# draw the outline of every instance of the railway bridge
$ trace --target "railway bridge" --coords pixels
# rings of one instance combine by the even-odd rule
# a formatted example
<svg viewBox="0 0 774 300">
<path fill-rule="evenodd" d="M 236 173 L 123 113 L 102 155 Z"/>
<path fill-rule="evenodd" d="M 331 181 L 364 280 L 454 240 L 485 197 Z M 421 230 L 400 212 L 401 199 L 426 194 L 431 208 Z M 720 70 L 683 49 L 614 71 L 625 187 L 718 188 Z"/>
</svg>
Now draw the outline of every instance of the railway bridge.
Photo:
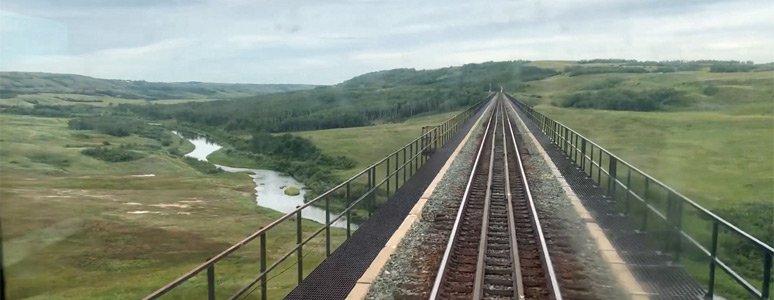
<svg viewBox="0 0 774 300">
<path fill-rule="evenodd" d="M 773 249 L 570 128 L 543 115 L 501 90 L 438 126 L 424 128 L 419 137 L 344 182 L 256 232 L 149 295 L 146 299 L 174 299 L 176 290 L 199 289 L 207 299 L 640 299 L 728 299 L 733 298 L 770 299 Z M 719 244 L 731 241 L 747 244 L 759 254 L 747 258 L 759 261 L 758 273 L 753 274 L 727 262 L 738 254 L 719 251 Z M 255 268 L 218 268 L 225 260 L 245 260 L 244 251 L 257 252 Z M 325 225 L 304 219 L 304 209 L 313 206 L 327 210 Z M 275 234 L 280 227 L 294 227 L 296 235 Z"/>
</svg>

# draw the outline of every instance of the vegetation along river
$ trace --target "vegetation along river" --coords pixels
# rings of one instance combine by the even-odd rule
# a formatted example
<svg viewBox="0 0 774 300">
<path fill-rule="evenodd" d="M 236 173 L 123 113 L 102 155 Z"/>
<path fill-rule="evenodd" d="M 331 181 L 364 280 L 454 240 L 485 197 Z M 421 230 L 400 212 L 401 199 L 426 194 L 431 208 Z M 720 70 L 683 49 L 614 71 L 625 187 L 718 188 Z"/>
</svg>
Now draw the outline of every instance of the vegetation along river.
<svg viewBox="0 0 774 300">
<path fill-rule="evenodd" d="M 234 167 L 214 164 L 218 167 L 227 172 L 244 172 L 249 173 L 255 184 L 255 192 L 257 205 L 275 210 L 284 213 L 293 212 L 297 206 L 304 204 L 304 196 L 305 192 L 304 185 L 296 180 L 292 177 L 273 170 L 253 169 Z M 221 146 L 200 136 L 192 138 L 185 137 L 175 132 L 173 132 L 191 142 L 195 147 L 193 151 L 185 155 L 205 162 L 210 154 L 222 148 Z M 323 224 L 325 223 L 325 210 L 314 206 L 308 206 L 302 210 L 302 216 L 307 219 Z M 285 194 L 284 191 L 286 187 L 297 187 L 301 193 L 293 196 Z M 346 220 L 343 216 L 340 220 L 334 222 L 332 226 L 342 228 L 346 228 Z M 331 213 L 330 219 L 335 219 L 336 213 Z M 356 224 L 351 224 L 352 228 L 356 228 Z"/>
</svg>

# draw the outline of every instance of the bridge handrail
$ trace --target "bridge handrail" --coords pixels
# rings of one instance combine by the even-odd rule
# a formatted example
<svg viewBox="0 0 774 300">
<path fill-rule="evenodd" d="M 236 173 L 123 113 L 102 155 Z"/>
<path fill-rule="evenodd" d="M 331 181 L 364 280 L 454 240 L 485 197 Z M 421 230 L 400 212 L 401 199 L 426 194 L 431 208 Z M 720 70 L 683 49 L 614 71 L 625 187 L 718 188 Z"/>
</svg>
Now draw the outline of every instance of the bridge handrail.
<svg viewBox="0 0 774 300">
<path fill-rule="evenodd" d="M 714 272 L 716 264 L 752 295 L 760 299 L 769 299 L 771 286 L 771 279 L 772 257 L 774 257 L 774 247 L 765 243 L 722 218 L 670 187 L 615 155 L 601 146 L 567 126 L 542 114 L 530 106 L 510 95 L 505 95 L 529 117 L 531 121 L 577 165 L 585 172 L 588 164 L 589 176 L 593 179 L 593 167 L 597 168 L 597 182 L 600 187 L 605 185 L 607 195 L 615 196 L 615 186 L 621 185 L 625 189 L 627 210 L 630 195 L 644 204 L 646 208 L 643 220 L 647 221 L 647 211 L 651 211 L 668 223 L 669 228 L 677 236 L 676 249 L 679 259 L 680 241 L 683 237 L 709 257 L 710 264 L 709 268 L 710 272 L 707 295 L 710 299 L 714 294 L 715 277 Z M 763 253 L 763 278 L 762 287 L 760 291 L 753 287 L 748 281 L 717 257 L 718 233 L 718 224 L 722 226 L 756 246 Z M 712 224 L 712 238 L 710 250 L 705 247 L 695 238 L 682 230 L 682 203 L 686 203 L 711 220 Z M 649 182 L 654 183 L 666 191 L 668 204 L 666 216 L 648 202 L 647 193 Z M 630 180 L 632 171 L 645 178 L 645 190 L 640 196 L 633 190 Z M 627 182 L 620 181 L 616 173 L 618 163 L 628 168 Z M 594 163 L 593 150 L 595 146 L 600 151 L 598 161 Z M 602 160 L 603 151 L 607 156 L 608 166 L 606 170 Z M 607 178 L 607 184 L 600 179 L 603 172 Z M 667 237 L 667 248 L 675 245 L 668 245 L 674 237 Z M 586 145 L 591 147 L 591 154 L 587 156 Z M 647 227 L 647 223 L 643 223 L 643 228 Z"/>
<path fill-rule="evenodd" d="M 263 227 L 201 264 L 145 297 L 146 300 L 157 299 L 203 271 L 207 270 L 208 299 L 215 299 L 214 267 L 216 263 L 257 238 L 261 239 L 261 272 L 256 279 L 229 298 L 234 300 L 260 281 L 262 290 L 261 298 L 266 299 L 267 274 L 279 264 L 291 256 L 294 251 L 299 253 L 299 264 L 302 258 L 301 247 L 325 230 L 326 234 L 326 258 L 330 253 L 330 228 L 332 224 L 346 215 L 359 204 L 367 199 L 371 201 L 369 209 L 369 217 L 373 212 L 374 202 L 381 187 L 386 183 L 387 187 L 386 193 L 388 198 L 391 189 L 389 183 L 394 178 L 396 192 L 398 188 L 399 171 L 404 171 L 403 183 L 407 180 L 406 171 L 411 175 L 426 161 L 425 151 L 444 145 L 461 126 L 496 94 L 491 94 L 455 116 L 448 119 L 433 129 L 426 132 L 405 145 L 346 180 Z M 265 260 L 266 256 L 266 248 L 265 235 L 269 230 L 294 216 L 298 225 L 297 234 L 298 242 L 294 248 L 287 252 L 267 269 Z M 364 175 L 368 175 L 368 189 L 332 220 L 330 220 L 331 212 L 329 206 L 330 197 L 342 188 L 346 188 L 347 200 L 349 200 L 350 186 Z M 302 241 L 301 224 L 302 209 L 325 199 L 326 215 L 326 224 Z M 376 168 L 385 163 L 386 174 L 383 180 L 376 184 Z M 390 161 L 391 157 L 395 157 L 395 169 L 390 171 Z M 347 239 L 351 235 L 350 228 L 350 218 L 347 218 Z M 303 268 L 299 266 L 298 283 L 303 279 Z M 398 167 L 399 153 L 403 152 L 403 164 Z M 411 156 L 407 158 L 406 149 L 410 152 Z"/>
</svg>

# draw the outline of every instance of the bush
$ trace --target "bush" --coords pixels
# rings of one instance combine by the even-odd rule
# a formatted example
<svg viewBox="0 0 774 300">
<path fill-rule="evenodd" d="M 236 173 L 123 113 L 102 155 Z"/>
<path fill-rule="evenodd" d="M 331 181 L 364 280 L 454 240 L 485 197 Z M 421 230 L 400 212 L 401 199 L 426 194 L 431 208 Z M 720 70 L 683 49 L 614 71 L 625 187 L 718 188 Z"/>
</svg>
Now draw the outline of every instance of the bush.
<svg viewBox="0 0 774 300">
<path fill-rule="evenodd" d="M 651 72 L 654 73 L 665 73 L 676 72 L 676 68 L 672 67 L 657 67 Z"/>
<path fill-rule="evenodd" d="M 68 122 L 68 128 L 75 130 L 94 130 L 101 133 L 119 137 L 127 136 L 134 132 L 136 125 L 128 119 L 109 116 L 99 116 L 95 117 L 85 117 L 73 119 Z"/>
<path fill-rule="evenodd" d="M 119 137 L 128 136 L 132 134 L 136 134 L 142 137 L 158 140 L 165 146 L 171 145 L 171 140 L 168 133 L 161 127 L 147 125 L 144 121 L 134 118 L 120 116 L 108 115 L 106 116 L 97 116 L 83 117 L 72 119 L 68 122 L 68 128 L 75 130 L 93 130 L 101 133 Z"/>
<path fill-rule="evenodd" d="M 703 89 L 702 93 L 707 96 L 711 96 L 716 94 L 719 90 L 718 88 L 711 84 L 710 84 Z"/>
<path fill-rule="evenodd" d="M 224 171 L 220 168 L 209 162 L 199 160 L 195 158 L 189 157 L 184 157 L 184 161 L 198 171 L 204 174 L 214 174 L 223 173 Z"/>
<path fill-rule="evenodd" d="M 686 101 L 682 94 L 671 88 L 669 89 L 663 89 L 640 91 L 613 89 L 604 89 L 597 92 L 583 92 L 573 94 L 558 103 L 563 107 L 582 108 L 587 108 L 609 110 L 648 111 L 665 110 L 672 107 L 684 105 Z"/>
<path fill-rule="evenodd" d="M 300 194 L 300 190 L 296 187 L 289 187 L 284 190 L 284 192 L 285 194 L 291 196 L 296 196 Z"/>
<path fill-rule="evenodd" d="M 96 158 L 104 161 L 111 162 L 123 162 L 136 160 L 144 157 L 144 155 L 140 153 L 122 148 L 100 147 L 94 148 L 88 148 L 81 151 L 82 154 Z"/>
<path fill-rule="evenodd" d="M 591 74 L 619 73 L 649 73 L 646 69 L 642 67 L 590 67 L 574 66 L 570 66 L 565 68 L 565 72 L 570 76 L 575 76 Z"/>
<path fill-rule="evenodd" d="M 625 81 L 625 79 L 623 78 L 615 77 L 613 78 L 609 78 L 592 82 L 581 89 L 586 90 L 598 90 L 616 87 L 619 84 Z"/>
<path fill-rule="evenodd" d="M 755 69 L 757 67 L 753 64 L 731 63 L 718 63 L 711 66 L 709 72 L 749 72 Z"/>
</svg>

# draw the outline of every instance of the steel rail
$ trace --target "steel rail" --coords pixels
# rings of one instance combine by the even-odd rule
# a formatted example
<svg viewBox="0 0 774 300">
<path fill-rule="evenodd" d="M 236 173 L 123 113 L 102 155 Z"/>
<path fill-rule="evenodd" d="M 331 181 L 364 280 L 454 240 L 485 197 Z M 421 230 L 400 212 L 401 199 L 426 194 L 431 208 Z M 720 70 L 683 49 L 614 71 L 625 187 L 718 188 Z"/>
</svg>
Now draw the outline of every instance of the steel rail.
<svg viewBox="0 0 774 300">
<path fill-rule="evenodd" d="M 482 223 L 476 268 L 473 293 L 473 299 L 476 300 L 482 299 L 483 295 L 483 289 L 485 273 L 485 263 L 487 248 L 487 241 L 490 210 L 494 169 L 495 149 L 496 143 L 494 139 L 495 137 L 499 120 L 499 115 L 501 103 L 497 101 L 495 110 L 493 114 L 495 121 L 490 152 L 487 181 L 487 186 L 485 194 L 482 218 Z"/>
<path fill-rule="evenodd" d="M 450 234 L 442 260 L 438 271 L 436 275 L 429 299 L 437 299 L 438 295 L 449 260 L 455 239 L 458 233 L 465 208 L 468 201 L 472 184 L 475 177 L 476 170 L 483 152 L 486 139 L 488 138 L 494 115 L 494 111 L 490 116 L 478 151 L 464 192 L 462 201 L 458 210 L 454 225 Z M 486 110 L 494 109 L 494 104 L 492 104 Z"/>
<path fill-rule="evenodd" d="M 518 244 L 515 235 L 516 231 L 513 200 L 511 190 L 509 169 L 507 139 L 503 138 L 503 143 L 504 151 L 503 155 L 505 174 L 505 185 L 508 222 L 509 229 L 512 234 L 511 239 L 511 258 L 512 256 L 514 286 L 515 298 L 520 300 L 525 298 L 520 259 L 518 253 Z M 503 130 L 503 135 L 506 136 L 505 126 L 505 122 L 502 122 Z M 507 119 L 507 111 L 503 110 L 503 114 Z"/>
<path fill-rule="evenodd" d="M 522 179 L 527 200 L 529 204 L 532 221 L 537 232 L 540 243 L 544 268 L 549 281 L 551 285 L 550 289 L 553 299 L 558 300 L 562 300 L 562 296 L 560 291 L 556 274 L 554 270 L 553 265 L 547 246 L 535 205 L 529 186 L 524 169 L 521 156 L 519 150 L 515 137 L 512 124 L 510 118 L 506 118 L 516 156 L 516 160 L 518 163 L 518 170 L 523 174 Z M 508 107 L 513 109 L 512 104 L 508 103 Z"/>
</svg>

